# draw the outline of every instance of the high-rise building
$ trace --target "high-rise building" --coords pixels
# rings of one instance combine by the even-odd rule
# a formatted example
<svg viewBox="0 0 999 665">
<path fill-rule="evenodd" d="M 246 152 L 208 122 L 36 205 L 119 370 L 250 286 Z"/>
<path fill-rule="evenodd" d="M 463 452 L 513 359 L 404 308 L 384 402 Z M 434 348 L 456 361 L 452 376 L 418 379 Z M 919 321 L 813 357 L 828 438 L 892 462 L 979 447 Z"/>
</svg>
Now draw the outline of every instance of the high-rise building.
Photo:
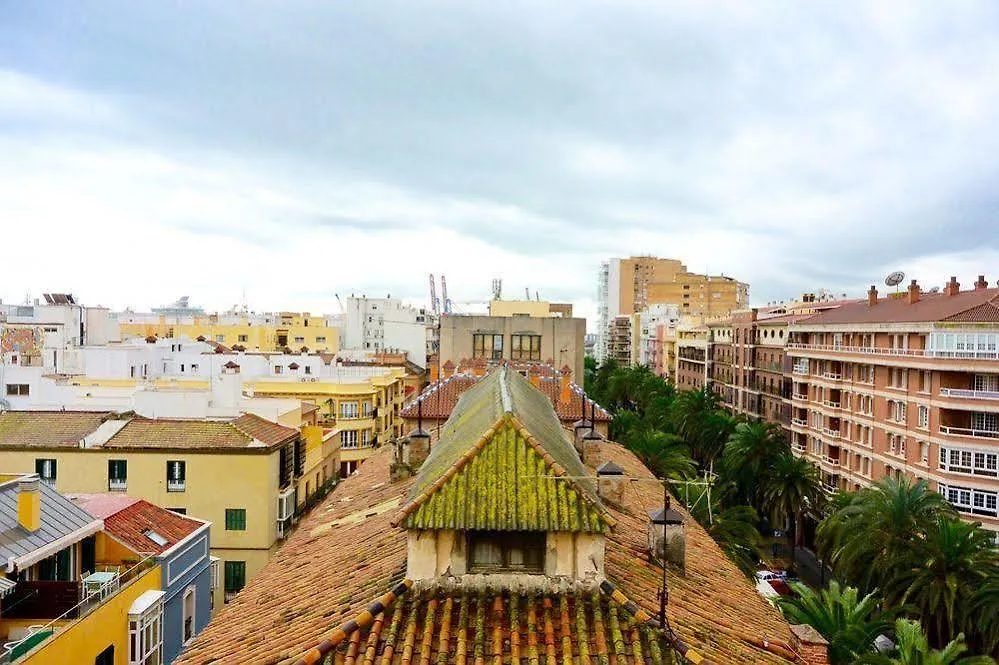
<svg viewBox="0 0 999 665">
<path fill-rule="evenodd" d="M 345 298 L 345 314 L 343 318 L 342 345 L 343 350 L 357 350 L 368 355 L 387 352 L 405 353 L 408 360 L 424 370 L 427 366 L 429 317 L 426 310 L 406 305 L 398 298 L 370 298 L 362 296 Z"/>
<path fill-rule="evenodd" d="M 612 323 L 619 316 L 629 316 L 656 304 L 676 305 L 681 315 L 700 315 L 711 317 L 724 315 L 736 309 L 746 308 L 748 301 L 748 285 L 733 278 L 722 275 L 706 275 L 689 272 L 684 264 L 678 260 L 644 256 L 625 258 L 614 258 L 602 264 L 598 281 L 598 340 L 594 355 L 600 363 L 608 357 L 609 334 Z"/>
</svg>

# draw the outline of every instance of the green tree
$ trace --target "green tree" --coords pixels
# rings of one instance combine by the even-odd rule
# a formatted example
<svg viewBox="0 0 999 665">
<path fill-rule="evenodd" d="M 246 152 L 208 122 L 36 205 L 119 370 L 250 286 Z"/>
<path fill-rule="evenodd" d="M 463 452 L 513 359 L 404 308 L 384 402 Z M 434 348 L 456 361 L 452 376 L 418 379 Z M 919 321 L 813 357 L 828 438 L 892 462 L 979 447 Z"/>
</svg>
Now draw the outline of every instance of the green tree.
<svg viewBox="0 0 999 665">
<path fill-rule="evenodd" d="M 796 560 L 796 545 L 802 534 L 804 513 L 808 508 L 816 509 L 824 496 L 818 469 L 805 458 L 796 456 L 787 451 L 775 459 L 763 479 L 762 492 L 762 501 L 770 512 L 774 522 L 790 520 L 793 524 L 793 531 L 788 529 L 788 538 L 791 554 L 791 566 L 794 567 Z"/>
<path fill-rule="evenodd" d="M 972 602 L 967 624 L 970 632 L 974 633 L 978 636 L 981 648 L 984 652 L 999 656 L 999 571 L 993 571 L 988 580 L 976 593 Z"/>
<path fill-rule="evenodd" d="M 887 602 L 914 607 L 932 645 L 943 646 L 962 631 L 978 631 L 980 627 L 972 611 L 978 592 L 991 580 L 996 580 L 998 557 L 994 548 L 992 534 L 974 523 L 968 523 L 946 516 L 940 516 L 923 538 L 914 539 L 904 563 L 900 564 L 892 577 L 886 581 L 885 593 Z"/>
<path fill-rule="evenodd" d="M 828 652 L 831 665 L 854 663 L 861 655 L 871 651 L 876 637 L 891 628 L 892 615 L 878 610 L 880 599 L 875 591 L 860 598 L 857 588 L 851 587 L 842 588 L 835 580 L 830 582 L 828 588 L 817 592 L 801 584 L 791 584 L 798 596 L 778 599 L 778 604 L 788 622 L 794 624 L 808 624 L 817 630 L 828 642 Z"/>
<path fill-rule="evenodd" d="M 771 423 L 759 422 L 743 422 L 737 424 L 726 445 L 722 454 L 722 470 L 725 477 L 734 481 L 738 489 L 738 496 L 746 502 L 759 508 L 761 504 L 762 484 L 760 480 L 762 475 L 785 450 L 783 437 L 779 427 Z"/>
<path fill-rule="evenodd" d="M 994 665 L 995 661 L 988 656 L 962 656 L 967 650 L 962 633 L 939 650 L 931 649 L 927 638 L 918 622 L 905 619 L 898 619 L 894 626 L 895 648 L 887 654 L 876 654 L 863 657 L 859 662 L 871 665 Z"/>
<path fill-rule="evenodd" d="M 648 429 L 643 429 L 636 432 L 625 442 L 628 448 L 632 450 L 654 474 L 662 478 L 677 479 L 687 478 L 696 473 L 696 467 L 689 454 L 689 450 L 679 437 Z"/>
<path fill-rule="evenodd" d="M 915 540 L 925 536 L 941 516 L 955 517 L 954 511 L 941 495 L 929 489 L 925 481 L 911 482 L 907 479 L 885 478 L 874 485 L 859 491 L 819 525 L 817 536 L 820 551 L 842 578 L 863 589 L 871 589 L 893 578 L 900 568 L 905 569 Z"/>
<path fill-rule="evenodd" d="M 732 561 L 748 576 L 754 576 L 759 559 L 758 550 L 761 539 L 757 526 L 758 516 L 754 508 L 746 505 L 737 505 L 714 511 L 712 521 L 708 525 L 706 506 L 700 509 L 700 518 L 694 517 L 705 526 L 706 530 Z"/>
</svg>

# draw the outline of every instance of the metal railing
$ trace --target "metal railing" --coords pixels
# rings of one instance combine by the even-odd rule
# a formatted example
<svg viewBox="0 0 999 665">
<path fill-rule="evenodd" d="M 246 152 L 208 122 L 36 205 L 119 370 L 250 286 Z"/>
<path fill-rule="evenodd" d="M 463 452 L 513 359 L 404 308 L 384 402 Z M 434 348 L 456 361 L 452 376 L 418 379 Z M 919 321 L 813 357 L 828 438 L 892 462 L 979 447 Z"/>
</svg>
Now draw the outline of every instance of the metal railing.
<svg viewBox="0 0 999 665">
<path fill-rule="evenodd" d="M 840 430 L 833 429 L 826 427 L 822 427 L 822 432 L 827 436 L 831 438 L 835 438 L 837 439 L 841 437 L 841 433 Z"/>
<path fill-rule="evenodd" d="M 940 396 L 963 398 L 991 400 L 999 400 L 999 392 L 968 389 L 944 388 L 940 388 Z"/>
<path fill-rule="evenodd" d="M 818 344 L 788 343 L 786 348 L 799 350 L 820 351 L 868 355 L 957 359 L 999 359 L 999 349 L 949 350 L 869 347 Z"/>
<path fill-rule="evenodd" d="M 821 403 L 827 407 L 837 409 L 841 408 L 841 404 L 839 401 L 825 400 Z"/>
<path fill-rule="evenodd" d="M 803 427 L 807 427 L 807 421 L 806 419 L 796 418 L 792 418 L 791 420 L 791 424 Z"/>
<path fill-rule="evenodd" d="M 956 427 L 940 425 L 940 433 L 951 435 L 964 436 L 978 438 L 984 438 L 995 439 L 999 438 L 999 430 Z"/>
</svg>

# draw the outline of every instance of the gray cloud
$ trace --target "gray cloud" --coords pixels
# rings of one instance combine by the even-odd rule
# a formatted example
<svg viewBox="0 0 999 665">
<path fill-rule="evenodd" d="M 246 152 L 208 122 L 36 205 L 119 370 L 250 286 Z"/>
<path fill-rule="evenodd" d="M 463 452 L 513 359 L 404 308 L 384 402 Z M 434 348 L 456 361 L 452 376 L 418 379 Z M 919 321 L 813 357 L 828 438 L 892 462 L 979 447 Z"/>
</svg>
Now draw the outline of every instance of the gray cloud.
<svg viewBox="0 0 999 665">
<path fill-rule="evenodd" d="M 289 283 L 285 297 L 333 310 L 315 295 L 349 287 L 421 298 L 427 270 L 454 272 L 465 298 L 484 297 L 489 278 L 460 256 L 474 250 L 485 254 L 480 270 L 510 270 L 505 277 L 562 299 L 592 300 L 600 258 L 650 252 L 686 259 L 690 267 L 728 273 L 751 282 L 753 299 L 762 302 L 825 286 L 857 293 L 893 266 L 976 275 L 999 253 L 995 176 L 999 171 L 999 79 L 999 7 L 990 2 L 931 5 L 851 3 L 587 3 L 471 5 L 445 2 L 413 3 L 135 3 L 122 1 L 65 5 L 9 4 L 0 28 L 0 146 L 0 166 L 19 193 L 2 223 L 31 223 L 39 209 L 24 196 L 25 183 L 94 213 L 88 225 L 100 230 L 109 207 L 178 237 L 271 250 L 277 260 L 322 260 L 330 287 Z M 413 261 L 387 266 L 377 258 L 385 243 L 405 241 Z M 226 269 L 244 283 L 262 280 L 231 251 Z M 358 275 L 338 253 L 367 254 L 371 275 Z M 63 157 L 66 145 L 84 156 L 76 167 Z M 129 204 L 108 204 L 119 186 Z M 41 284 L 12 284 L 12 295 Z M 94 284 L 103 301 L 117 296 Z"/>
</svg>

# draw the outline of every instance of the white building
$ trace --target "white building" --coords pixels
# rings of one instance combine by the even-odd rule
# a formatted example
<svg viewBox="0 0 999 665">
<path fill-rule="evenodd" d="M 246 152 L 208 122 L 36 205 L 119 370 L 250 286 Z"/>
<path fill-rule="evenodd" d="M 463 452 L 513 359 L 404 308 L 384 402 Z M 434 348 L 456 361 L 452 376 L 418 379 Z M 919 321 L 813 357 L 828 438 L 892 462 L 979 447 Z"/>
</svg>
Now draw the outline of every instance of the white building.
<svg viewBox="0 0 999 665">
<path fill-rule="evenodd" d="M 347 351 L 359 351 L 367 353 L 390 352 L 406 352 L 410 361 L 422 368 L 427 368 L 428 327 L 430 320 L 426 310 L 405 305 L 397 298 L 368 298 L 363 296 L 346 298 L 344 305 L 345 312 L 341 334 L 341 348 Z"/>
<path fill-rule="evenodd" d="M 649 306 L 643 311 L 638 314 L 639 324 L 636 362 L 641 365 L 654 366 L 661 351 L 661 339 L 657 334 L 659 326 L 666 328 L 675 328 L 680 320 L 680 309 L 678 305 L 670 304 L 655 304 Z"/>
</svg>

